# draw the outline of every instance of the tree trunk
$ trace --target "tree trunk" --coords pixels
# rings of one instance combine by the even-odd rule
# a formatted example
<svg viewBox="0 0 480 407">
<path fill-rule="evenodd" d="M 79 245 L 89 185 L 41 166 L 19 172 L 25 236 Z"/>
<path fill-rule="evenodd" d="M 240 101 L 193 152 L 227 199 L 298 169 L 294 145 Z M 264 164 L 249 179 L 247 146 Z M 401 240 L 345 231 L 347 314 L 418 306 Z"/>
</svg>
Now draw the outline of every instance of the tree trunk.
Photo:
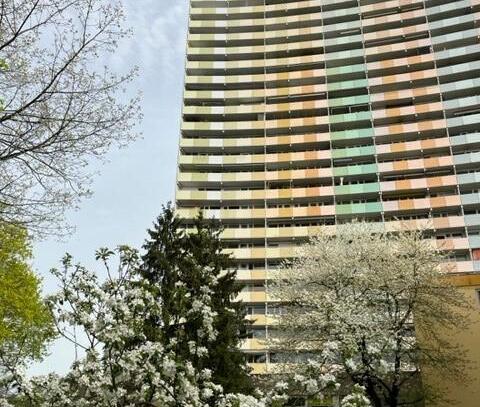
<svg viewBox="0 0 480 407">
<path fill-rule="evenodd" d="M 375 388 L 375 385 L 371 378 L 367 378 L 364 383 L 365 385 L 366 393 L 373 405 L 373 407 L 383 407 L 383 404 L 381 398 L 379 397 Z"/>
<path fill-rule="evenodd" d="M 397 385 L 393 385 L 392 389 L 389 394 L 389 407 L 397 407 L 399 402 L 399 389 Z"/>
</svg>

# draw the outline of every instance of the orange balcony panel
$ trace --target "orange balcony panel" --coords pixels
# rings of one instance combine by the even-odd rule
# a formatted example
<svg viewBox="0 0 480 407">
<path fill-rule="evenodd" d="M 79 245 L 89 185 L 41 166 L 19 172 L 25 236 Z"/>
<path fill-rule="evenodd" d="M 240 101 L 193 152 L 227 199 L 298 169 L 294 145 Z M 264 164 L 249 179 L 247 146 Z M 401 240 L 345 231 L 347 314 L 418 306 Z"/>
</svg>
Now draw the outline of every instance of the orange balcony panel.
<svg viewBox="0 0 480 407">
<path fill-rule="evenodd" d="M 427 178 L 427 184 L 429 188 L 431 188 L 443 186 L 451 186 L 456 185 L 457 181 L 455 176 L 451 175 L 452 176 L 447 176 L 437 177 Z"/>
<path fill-rule="evenodd" d="M 308 133 L 310 134 L 300 135 L 268 137 L 266 139 L 266 145 L 270 146 L 271 145 L 298 144 L 307 143 L 326 142 L 330 140 L 330 136 L 329 133 Z M 263 137 L 261 140 L 264 141 Z"/>
<path fill-rule="evenodd" d="M 402 124 L 398 124 L 387 126 L 375 127 L 375 136 L 384 136 L 392 134 L 397 134 L 417 132 L 433 130 L 443 129 L 447 127 L 445 120 L 441 119 L 440 120 L 422 121 L 422 122 Z"/>
<path fill-rule="evenodd" d="M 436 75 L 436 71 L 433 69 L 426 69 L 428 70 L 416 71 L 407 73 L 385 76 L 381 77 L 369 78 L 369 85 L 372 86 L 391 84 L 402 82 L 411 81 L 427 78 L 434 78 Z"/>
<path fill-rule="evenodd" d="M 428 30 L 428 24 L 419 24 L 417 25 L 412 25 L 404 27 L 393 29 L 377 31 L 372 32 L 363 34 L 365 41 L 375 40 L 376 39 L 380 39 L 397 36 L 402 35 L 407 35 Z"/>
<path fill-rule="evenodd" d="M 417 1 L 415 0 L 392 0 L 390 1 L 384 1 L 382 5 L 382 8 L 386 9 L 395 7 L 399 7 L 406 6 L 417 3 Z M 363 5 L 362 4 L 361 9 L 362 13 L 374 11 L 378 9 L 378 5 L 376 2 L 375 4 Z"/>
<path fill-rule="evenodd" d="M 452 238 L 448 239 L 439 239 L 435 241 L 436 247 L 441 250 L 447 251 L 454 250 L 469 249 L 469 243 L 467 238 Z"/>
<path fill-rule="evenodd" d="M 417 48 L 426 47 L 431 45 L 431 41 L 427 38 L 428 39 L 423 39 L 404 42 L 386 45 L 376 47 L 366 48 L 365 53 L 367 56 L 398 51 L 403 51 L 406 49 L 412 49 Z M 363 21 L 368 21 L 367 19 Z"/>
<path fill-rule="evenodd" d="M 434 218 L 432 224 L 433 222 L 433 227 L 436 229 L 450 228 L 457 227 L 463 227 L 465 226 L 465 222 L 463 216 L 448 216 L 450 217 L 438 218 Z"/>
</svg>

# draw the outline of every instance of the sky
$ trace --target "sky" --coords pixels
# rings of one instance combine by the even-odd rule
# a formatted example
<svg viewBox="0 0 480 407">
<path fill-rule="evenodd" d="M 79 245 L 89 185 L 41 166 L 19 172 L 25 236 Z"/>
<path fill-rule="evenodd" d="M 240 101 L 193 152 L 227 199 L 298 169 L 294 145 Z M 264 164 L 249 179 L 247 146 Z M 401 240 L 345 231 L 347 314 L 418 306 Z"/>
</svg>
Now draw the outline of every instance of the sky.
<svg viewBox="0 0 480 407">
<path fill-rule="evenodd" d="M 109 152 L 106 164 L 93 164 L 98 173 L 92 185 L 93 196 L 81 203 L 78 209 L 67 213 L 67 222 L 76 228 L 75 232 L 61 241 L 51 238 L 34 244 L 34 269 L 43 279 L 44 291 L 48 293 L 55 290 L 56 282 L 49 274 L 50 269 L 59 265 L 59 261 L 66 251 L 73 255 L 76 261 L 90 267 L 101 269 L 94 261 L 94 251 L 100 247 L 115 247 L 123 243 L 139 248 L 146 237 L 146 231 L 160 213 L 162 205 L 174 199 L 175 183 L 185 59 L 185 43 L 188 15 L 188 0 L 123 0 L 128 25 L 133 28 L 133 36 L 121 43 L 115 55 L 109 59 L 111 69 L 120 71 L 133 64 L 139 67 L 140 73 L 132 88 L 141 90 L 143 94 L 142 104 L 144 117 L 137 129 L 143 134 L 142 138 L 123 149 Z M 49 348 L 49 354 L 43 362 L 35 364 L 30 370 L 31 374 L 41 374 L 53 371 L 64 373 L 74 359 L 74 351 L 71 345 L 64 340 L 58 340 Z"/>
</svg>

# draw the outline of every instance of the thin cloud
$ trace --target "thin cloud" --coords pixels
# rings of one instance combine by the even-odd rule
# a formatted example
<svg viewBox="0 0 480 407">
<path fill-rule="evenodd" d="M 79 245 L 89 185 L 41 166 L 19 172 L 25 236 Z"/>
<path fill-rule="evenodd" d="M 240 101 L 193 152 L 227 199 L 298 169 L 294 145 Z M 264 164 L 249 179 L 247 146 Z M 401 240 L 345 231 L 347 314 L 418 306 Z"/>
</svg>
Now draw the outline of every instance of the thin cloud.
<svg viewBox="0 0 480 407">
<path fill-rule="evenodd" d="M 185 42 L 188 17 L 188 2 L 184 0 L 124 0 L 127 23 L 133 30 L 133 36 L 119 45 L 118 50 L 109 63 L 121 68 L 126 62 L 138 65 L 145 76 L 149 76 L 153 72 L 161 78 L 169 78 L 184 64 L 185 52 Z"/>
</svg>

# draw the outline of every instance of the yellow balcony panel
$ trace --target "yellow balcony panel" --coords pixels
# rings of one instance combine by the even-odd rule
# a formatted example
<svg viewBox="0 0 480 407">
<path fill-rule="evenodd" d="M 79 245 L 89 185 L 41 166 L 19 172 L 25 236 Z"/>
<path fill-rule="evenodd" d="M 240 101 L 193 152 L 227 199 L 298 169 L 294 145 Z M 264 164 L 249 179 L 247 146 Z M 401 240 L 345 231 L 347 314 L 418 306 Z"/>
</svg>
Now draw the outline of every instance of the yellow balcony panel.
<svg viewBox="0 0 480 407">
<path fill-rule="evenodd" d="M 224 219 L 248 219 L 253 218 L 257 219 L 260 218 L 264 218 L 266 213 L 265 209 L 260 208 L 256 209 L 223 209 L 215 213 L 219 214 L 219 218 Z"/>
<path fill-rule="evenodd" d="M 208 147 L 213 148 L 238 147 L 261 146 L 265 144 L 265 137 L 251 138 L 228 138 L 224 139 L 220 138 L 188 138 L 182 137 L 180 141 L 180 146 L 182 147 L 194 149 L 195 148 L 204 148 Z"/>
<path fill-rule="evenodd" d="M 262 104 L 258 104 L 254 105 L 250 105 L 228 106 L 183 106 L 183 114 L 198 115 L 221 115 L 244 114 L 250 114 L 254 113 L 260 114 L 265 112 L 266 105 Z"/>
<path fill-rule="evenodd" d="M 263 269 L 258 269 L 248 270 L 240 269 L 238 270 L 237 271 L 237 279 L 241 281 L 252 281 L 265 280 L 267 276 L 267 272 Z"/>
<path fill-rule="evenodd" d="M 258 182 L 278 180 L 305 179 L 324 179 L 332 177 L 332 168 L 320 168 L 318 169 L 294 170 L 268 171 L 266 172 L 244 172 L 222 173 L 197 173 L 181 172 L 178 176 L 178 182 L 194 182 L 225 183 Z M 314 209 L 312 213 L 316 213 L 317 209 Z"/>
<path fill-rule="evenodd" d="M 266 60 L 262 59 L 248 60 L 220 61 L 187 61 L 186 69 L 238 69 L 259 68 L 267 66 L 269 67 L 290 65 L 297 64 L 317 63 L 324 60 L 324 54 L 320 55 L 313 55 L 297 56 L 278 58 L 274 58 Z"/>
<path fill-rule="evenodd" d="M 266 38 L 264 32 L 245 32 L 240 33 L 188 33 L 188 40 L 193 42 L 194 41 L 236 41 L 243 40 L 262 39 Z"/>
<path fill-rule="evenodd" d="M 242 292 L 244 291 L 240 292 L 236 298 L 237 301 L 241 301 L 250 303 L 251 302 L 266 302 L 267 300 L 267 294 L 264 292 Z"/>
<path fill-rule="evenodd" d="M 265 129 L 265 122 L 260 120 L 258 121 L 224 122 L 183 122 L 181 128 L 182 131 L 218 131 L 241 130 L 246 130 Z"/>
<path fill-rule="evenodd" d="M 226 48 L 224 47 L 197 47 L 189 46 L 187 49 L 187 55 L 191 56 L 198 55 L 223 55 L 230 54 L 228 55 L 239 54 L 247 54 L 264 53 L 267 51 L 267 47 L 261 45 L 259 46 L 253 46 L 231 47 Z"/>
<path fill-rule="evenodd" d="M 258 374 L 265 374 L 269 372 L 269 365 L 265 363 L 249 363 L 248 366 L 252 369 L 251 373 L 255 375 Z"/>
<path fill-rule="evenodd" d="M 322 229 L 317 226 L 312 226 L 308 227 L 293 227 L 271 228 L 267 228 L 267 238 L 305 238 L 311 236 L 317 235 Z M 330 227 L 329 225 L 324 228 Z"/>
<path fill-rule="evenodd" d="M 257 239 L 265 237 L 265 228 L 244 228 L 246 229 L 238 228 L 228 228 L 223 231 L 221 235 L 222 239 Z"/>
<path fill-rule="evenodd" d="M 261 154 L 255 155 L 240 155 L 236 156 L 232 155 L 227 155 L 223 156 L 219 155 L 195 155 L 197 156 L 189 155 L 183 155 L 179 157 L 179 164 L 204 165 L 213 165 L 211 166 L 220 165 L 247 164 L 260 164 L 265 162 L 265 155 Z"/>
<path fill-rule="evenodd" d="M 258 339 L 253 338 L 251 339 L 244 339 L 240 345 L 241 349 L 246 350 L 252 350 L 250 351 L 257 350 L 264 350 L 266 349 L 266 345 L 265 341 Z"/>
<path fill-rule="evenodd" d="M 264 314 L 255 314 L 253 315 L 247 315 L 246 318 L 254 324 L 252 325 L 261 326 L 270 325 L 274 325 L 276 324 L 275 320 L 272 316 L 268 316 Z"/>
<path fill-rule="evenodd" d="M 267 258 L 271 259 L 288 258 L 292 257 L 294 253 L 294 247 L 269 247 L 267 248 L 260 247 L 256 248 L 248 248 L 228 249 L 227 252 L 230 252 L 235 258 L 240 259 L 262 259 Z"/>
<path fill-rule="evenodd" d="M 240 7 L 229 7 L 227 8 L 223 6 L 215 7 L 195 7 L 195 1 L 192 1 L 191 16 L 213 15 L 217 14 L 226 15 L 230 15 L 235 16 L 235 14 L 252 13 L 259 13 L 265 11 L 265 6 L 261 5 L 255 6 L 247 6 L 247 5 Z"/>
<path fill-rule="evenodd" d="M 178 174 L 178 181 L 181 182 L 221 182 L 221 174 L 195 173 L 194 173 L 183 172 Z"/>
<path fill-rule="evenodd" d="M 216 191 L 197 191 L 181 190 L 177 190 L 176 193 L 176 199 L 179 200 L 219 200 L 220 198 L 220 193 Z"/>
<path fill-rule="evenodd" d="M 264 82 L 266 77 L 262 73 L 257 75 L 230 75 L 226 76 L 214 75 L 205 75 L 201 76 L 191 75 L 186 75 L 185 80 L 185 84 L 228 84 L 236 84 L 240 83 L 244 84 L 252 82 Z M 196 106 L 190 106 L 193 108 L 199 108 Z"/>
<path fill-rule="evenodd" d="M 264 89 L 255 89 L 253 90 L 231 90 L 223 91 L 217 90 L 213 91 L 207 90 L 186 90 L 184 94 L 184 99 L 221 99 L 244 98 L 250 98 L 252 97 L 261 98 L 265 97 L 265 93 Z"/>
<path fill-rule="evenodd" d="M 246 191 L 238 190 L 236 191 L 222 191 L 221 199 L 225 201 L 232 200 L 230 201 L 252 200 L 261 200 L 265 199 L 266 194 L 265 190 L 252 190 Z"/>
</svg>

